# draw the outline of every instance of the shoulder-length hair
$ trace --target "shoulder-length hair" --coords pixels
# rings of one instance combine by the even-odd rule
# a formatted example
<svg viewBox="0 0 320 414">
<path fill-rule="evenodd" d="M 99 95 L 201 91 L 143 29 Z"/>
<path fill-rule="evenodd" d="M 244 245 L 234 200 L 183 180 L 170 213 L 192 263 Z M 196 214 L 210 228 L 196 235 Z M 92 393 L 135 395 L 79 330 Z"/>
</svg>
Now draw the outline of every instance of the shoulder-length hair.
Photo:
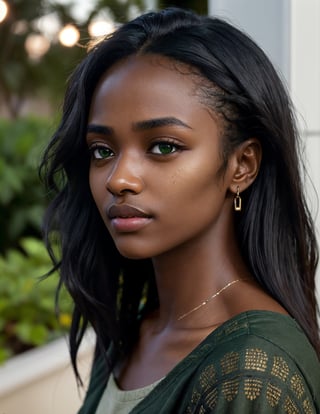
<svg viewBox="0 0 320 414">
<path fill-rule="evenodd" d="M 226 162 L 231 151 L 247 138 L 255 137 L 261 142 L 263 157 L 259 173 L 254 183 L 243 194 L 245 208 L 236 221 L 237 237 L 242 254 L 253 275 L 263 288 L 274 298 L 298 321 L 316 350 L 320 353 L 315 292 L 315 272 L 318 256 L 313 225 L 303 194 L 300 169 L 299 144 L 291 103 L 282 82 L 265 54 L 248 36 L 221 19 L 202 17 L 181 9 L 171 8 L 155 13 L 148 13 L 124 25 L 113 34 L 93 47 L 71 76 L 65 97 L 62 120 L 45 153 L 41 168 L 47 187 L 54 196 L 45 216 L 44 227 L 45 239 L 55 265 L 61 273 L 60 285 L 65 285 L 74 299 L 74 310 L 70 335 L 71 357 L 76 371 L 76 355 L 85 329 L 90 322 L 96 332 L 100 351 L 105 351 L 112 342 L 116 349 L 127 351 L 136 339 L 141 313 L 141 302 L 145 299 L 144 311 L 157 306 L 157 296 L 151 260 L 129 260 L 119 254 L 100 217 L 90 192 L 88 177 L 90 159 L 85 140 L 89 110 L 93 94 L 98 82 L 107 69 L 122 59 L 131 55 L 158 54 L 193 67 L 204 81 L 199 86 L 199 94 L 208 107 L 224 116 L 226 126 L 223 138 L 223 156 Z M 52 253 L 52 235 L 58 235 L 61 248 L 59 259 Z"/>
</svg>

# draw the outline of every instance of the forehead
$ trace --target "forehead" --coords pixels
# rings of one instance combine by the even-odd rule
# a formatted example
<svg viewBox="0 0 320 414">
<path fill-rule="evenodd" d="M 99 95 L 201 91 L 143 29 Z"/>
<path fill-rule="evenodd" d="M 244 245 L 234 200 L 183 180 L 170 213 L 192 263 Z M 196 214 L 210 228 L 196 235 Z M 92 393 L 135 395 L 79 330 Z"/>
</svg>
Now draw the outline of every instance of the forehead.
<svg viewBox="0 0 320 414">
<path fill-rule="evenodd" d="M 98 84 L 97 89 L 106 83 L 116 86 L 125 81 L 129 81 L 133 78 L 140 79 L 142 80 L 142 86 L 146 81 L 150 80 L 159 82 L 163 79 L 163 83 L 170 82 L 178 82 L 180 87 L 182 82 L 187 89 L 189 87 L 194 88 L 196 79 L 200 81 L 200 75 L 196 69 L 183 63 L 160 55 L 152 54 L 148 54 L 146 55 L 133 55 L 119 61 L 107 70 Z M 137 86 L 141 86 L 140 83 L 136 83 Z"/>
<path fill-rule="evenodd" d="M 107 71 L 99 82 L 93 96 L 89 118 L 102 116 L 106 114 L 119 114 L 128 108 L 133 117 L 138 116 L 144 118 L 144 116 L 175 116 L 187 117 L 198 111 L 209 111 L 208 106 L 204 104 L 200 97 L 201 84 L 206 82 L 195 69 L 187 65 L 159 55 L 143 55 L 141 56 L 132 56 L 118 62 Z"/>
</svg>

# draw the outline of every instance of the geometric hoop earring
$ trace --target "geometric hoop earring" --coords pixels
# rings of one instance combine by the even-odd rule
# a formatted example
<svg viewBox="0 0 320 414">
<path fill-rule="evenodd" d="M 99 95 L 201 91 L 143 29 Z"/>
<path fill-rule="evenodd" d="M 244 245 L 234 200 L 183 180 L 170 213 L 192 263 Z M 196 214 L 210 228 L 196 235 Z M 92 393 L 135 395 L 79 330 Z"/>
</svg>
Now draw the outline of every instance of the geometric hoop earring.
<svg viewBox="0 0 320 414">
<path fill-rule="evenodd" d="M 239 186 L 237 186 L 237 190 L 236 194 L 234 198 L 234 210 L 237 211 L 241 211 L 242 206 L 242 202 L 239 192 Z"/>
</svg>

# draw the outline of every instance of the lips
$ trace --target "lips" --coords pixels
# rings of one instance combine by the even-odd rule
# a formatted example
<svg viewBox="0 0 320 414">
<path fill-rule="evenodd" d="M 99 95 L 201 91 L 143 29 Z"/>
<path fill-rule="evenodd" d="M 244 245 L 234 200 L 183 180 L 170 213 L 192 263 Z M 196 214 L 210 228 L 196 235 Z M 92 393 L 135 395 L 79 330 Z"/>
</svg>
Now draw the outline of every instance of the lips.
<svg viewBox="0 0 320 414">
<path fill-rule="evenodd" d="M 122 218 L 132 218 L 136 217 L 143 218 L 150 218 L 151 216 L 142 210 L 138 208 L 128 205 L 111 205 L 108 210 L 107 214 L 108 214 L 109 219 Z"/>
<path fill-rule="evenodd" d="M 144 211 L 138 208 L 128 205 L 111 205 L 107 211 L 108 218 L 110 219 L 113 230 L 117 233 L 127 233 L 135 234 L 147 226 L 152 222 L 152 217 Z"/>
</svg>

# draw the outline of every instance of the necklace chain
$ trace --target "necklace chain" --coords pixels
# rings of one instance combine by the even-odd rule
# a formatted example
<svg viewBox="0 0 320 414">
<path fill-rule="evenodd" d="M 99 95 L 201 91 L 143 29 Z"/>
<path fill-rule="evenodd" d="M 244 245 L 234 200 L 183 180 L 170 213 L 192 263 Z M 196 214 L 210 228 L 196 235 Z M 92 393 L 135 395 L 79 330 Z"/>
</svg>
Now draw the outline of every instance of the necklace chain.
<svg viewBox="0 0 320 414">
<path fill-rule="evenodd" d="M 246 280 L 241 278 L 239 279 L 237 279 L 230 282 L 212 295 L 201 303 L 192 309 L 178 317 L 177 321 L 178 320 L 179 321 L 183 319 L 187 316 L 196 311 L 202 307 L 206 305 L 212 300 L 221 294 L 222 292 L 230 287 L 236 283 L 240 281 Z"/>
</svg>

